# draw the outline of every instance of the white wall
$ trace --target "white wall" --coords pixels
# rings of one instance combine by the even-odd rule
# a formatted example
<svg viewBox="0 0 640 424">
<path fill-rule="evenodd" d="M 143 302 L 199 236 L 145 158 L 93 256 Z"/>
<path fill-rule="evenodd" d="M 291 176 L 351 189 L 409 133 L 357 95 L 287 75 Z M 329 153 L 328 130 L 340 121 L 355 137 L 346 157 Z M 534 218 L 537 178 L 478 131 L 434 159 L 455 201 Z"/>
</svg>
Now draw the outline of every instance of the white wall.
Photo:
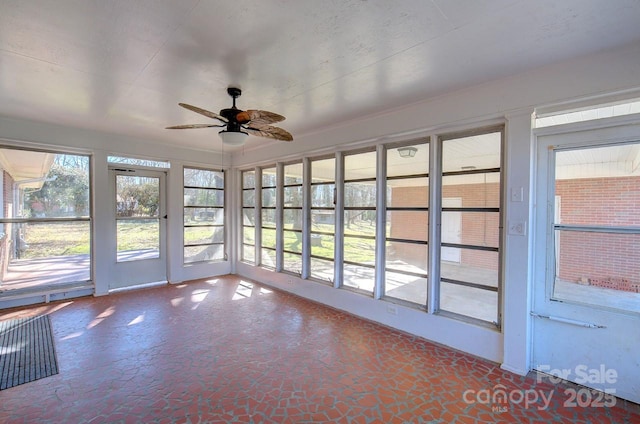
<svg viewBox="0 0 640 424">
<path fill-rule="evenodd" d="M 505 222 L 523 222 L 528 230 L 526 236 L 506 234 L 504 248 L 505 254 L 503 290 L 503 328 L 500 332 L 398 306 L 398 315 L 388 315 L 384 302 L 343 290 L 338 290 L 316 283 L 259 269 L 241 263 L 235 264 L 239 274 L 355 314 L 500 363 L 503 368 L 524 375 L 530 368 L 530 326 L 532 234 L 532 177 L 535 173 L 531 129 L 532 112 L 538 107 L 592 98 L 595 104 L 598 97 L 616 93 L 634 92 L 640 88 L 640 45 L 630 45 L 625 47 L 534 70 L 505 79 L 473 87 L 375 116 L 340 124 L 317 133 L 296 134 L 294 143 L 271 144 L 268 148 L 246 151 L 233 157 L 235 168 L 245 168 L 259 164 L 348 149 L 358 146 L 412 138 L 422 135 L 502 120 L 506 121 L 505 206 Z M 524 201 L 510 201 L 511 190 L 523 191 Z"/>
</svg>

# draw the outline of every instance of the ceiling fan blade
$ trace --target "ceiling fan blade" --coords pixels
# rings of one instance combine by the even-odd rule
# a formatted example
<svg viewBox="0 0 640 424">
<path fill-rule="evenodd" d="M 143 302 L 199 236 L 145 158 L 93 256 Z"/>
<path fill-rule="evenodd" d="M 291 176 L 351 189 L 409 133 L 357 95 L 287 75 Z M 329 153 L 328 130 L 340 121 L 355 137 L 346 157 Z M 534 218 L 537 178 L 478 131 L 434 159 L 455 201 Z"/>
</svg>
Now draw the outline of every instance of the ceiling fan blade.
<svg viewBox="0 0 640 424">
<path fill-rule="evenodd" d="M 184 103 L 179 103 L 179 106 L 208 117 L 214 119 L 216 119 L 222 122 L 227 123 L 228 121 L 227 119 L 220 115 L 216 113 L 191 105 Z"/>
<path fill-rule="evenodd" d="M 287 131 L 281 128 L 273 126 L 266 125 L 259 128 L 248 127 L 244 128 L 248 133 L 252 135 L 280 140 L 289 142 L 293 140 L 292 135 Z"/>
<path fill-rule="evenodd" d="M 239 123 L 244 124 L 250 123 L 253 128 L 260 127 L 285 120 L 284 116 L 272 112 L 261 110 L 246 110 L 248 111 L 243 111 L 237 114 L 236 118 Z"/>
<path fill-rule="evenodd" d="M 205 124 L 188 124 L 184 125 L 179 125 L 166 127 L 166 129 L 184 129 L 203 128 L 219 127 L 223 127 L 226 125 Z"/>
</svg>

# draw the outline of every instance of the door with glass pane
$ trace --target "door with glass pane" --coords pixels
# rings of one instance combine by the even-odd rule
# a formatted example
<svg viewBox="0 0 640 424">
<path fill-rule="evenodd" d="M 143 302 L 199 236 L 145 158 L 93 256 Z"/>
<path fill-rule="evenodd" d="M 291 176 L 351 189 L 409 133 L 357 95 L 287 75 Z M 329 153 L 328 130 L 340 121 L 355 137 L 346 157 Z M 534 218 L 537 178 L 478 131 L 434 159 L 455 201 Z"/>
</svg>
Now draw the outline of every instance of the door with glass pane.
<svg viewBox="0 0 640 424">
<path fill-rule="evenodd" d="M 110 289 L 114 289 L 167 280 L 166 273 L 166 220 L 164 200 L 165 173 L 146 170 L 115 168 L 110 170 L 112 183 L 113 217 L 113 265 L 110 281 Z"/>
<path fill-rule="evenodd" d="M 538 165 L 535 235 L 536 248 L 533 317 L 533 366 L 537 370 L 596 389 L 601 392 L 578 391 L 565 400 L 573 406 L 600 406 L 616 402 L 612 395 L 640 403 L 640 199 L 640 125 L 627 125 L 600 129 L 542 136 L 538 136 Z"/>
</svg>

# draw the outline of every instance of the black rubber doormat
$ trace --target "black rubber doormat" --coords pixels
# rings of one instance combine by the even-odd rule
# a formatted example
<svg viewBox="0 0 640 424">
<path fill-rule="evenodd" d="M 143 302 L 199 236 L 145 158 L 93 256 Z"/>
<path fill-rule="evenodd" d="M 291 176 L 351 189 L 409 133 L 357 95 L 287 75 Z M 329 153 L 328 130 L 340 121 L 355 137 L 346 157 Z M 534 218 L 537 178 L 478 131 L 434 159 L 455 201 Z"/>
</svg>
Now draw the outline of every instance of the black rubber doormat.
<svg viewBox="0 0 640 424">
<path fill-rule="evenodd" d="M 0 391 L 5 389 L 53 375 L 58 374 L 58 368 L 50 320 L 48 315 L 0 321 Z"/>
</svg>

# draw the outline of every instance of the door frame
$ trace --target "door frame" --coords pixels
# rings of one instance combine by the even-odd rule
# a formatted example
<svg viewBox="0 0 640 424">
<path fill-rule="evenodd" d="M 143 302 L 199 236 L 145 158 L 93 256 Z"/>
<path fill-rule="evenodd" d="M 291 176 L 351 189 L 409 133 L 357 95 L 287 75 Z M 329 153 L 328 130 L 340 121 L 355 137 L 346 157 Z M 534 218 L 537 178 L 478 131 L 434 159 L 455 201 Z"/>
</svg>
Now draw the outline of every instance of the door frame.
<svg viewBox="0 0 640 424">
<path fill-rule="evenodd" d="M 596 124 L 589 122 L 534 131 L 536 167 L 535 185 L 537 189 L 534 205 L 535 218 L 533 264 L 531 339 L 531 359 L 532 369 L 551 375 L 551 382 L 559 382 L 558 377 L 604 392 L 605 398 L 600 398 L 585 389 L 584 396 L 588 394 L 590 406 L 597 406 L 598 400 L 612 401 L 612 395 L 640 403 L 640 359 L 632 354 L 623 354 L 626 349 L 640 348 L 640 341 L 625 336 L 624 331 L 637 325 L 640 314 L 634 312 L 609 308 L 604 306 L 554 299 L 553 293 L 556 267 L 554 218 L 556 214 L 555 205 L 555 151 L 576 148 L 603 147 L 632 142 L 640 140 L 640 114 L 627 117 L 604 119 Z M 591 349 L 582 353 L 581 348 Z"/>
<path fill-rule="evenodd" d="M 109 281 L 109 291 L 114 291 L 149 285 L 166 284 L 168 280 L 169 265 L 168 261 L 167 224 L 167 171 L 158 169 L 139 166 L 118 164 L 109 166 L 108 171 L 109 178 L 111 218 L 109 227 L 110 253 L 109 261 L 111 270 Z M 159 252 L 158 257 L 119 262 L 117 256 L 117 227 L 116 210 L 117 206 L 116 193 L 116 180 L 118 175 L 158 178 L 159 182 L 159 203 L 158 212 L 159 234 Z M 138 278 L 143 275 L 147 278 Z"/>
</svg>

